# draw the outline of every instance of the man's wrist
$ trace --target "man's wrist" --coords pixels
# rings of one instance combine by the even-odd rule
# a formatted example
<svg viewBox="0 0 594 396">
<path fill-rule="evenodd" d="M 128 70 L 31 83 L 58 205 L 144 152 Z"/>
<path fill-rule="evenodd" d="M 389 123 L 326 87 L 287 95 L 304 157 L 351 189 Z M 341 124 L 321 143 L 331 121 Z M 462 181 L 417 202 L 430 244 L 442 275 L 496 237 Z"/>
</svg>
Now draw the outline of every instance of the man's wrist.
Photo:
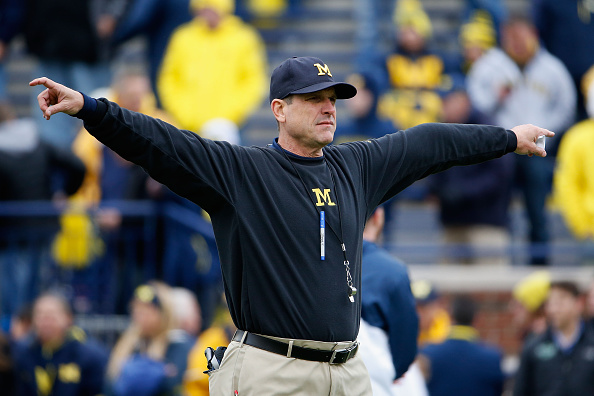
<svg viewBox="0 0 594 396">
<path fill-rule="evenodd" d="M 79 92 L 82 94 L 84 103 L 83 102 L 83 107 L 79 110 L 80 111 L 72 116 L 84 120 L 88 118 L 96 111 L 97 107 L 97 100 L 84 94 L 85 93 Z"/>
<path fill-rule="evenodd" d="M 512 130 L 507 130 L 507 136 L 508 138 L 506 148 L 506 153 L 510 153 L 515 151 L 517 148 L 517 137 L 516 133 Z"/>
</svg>

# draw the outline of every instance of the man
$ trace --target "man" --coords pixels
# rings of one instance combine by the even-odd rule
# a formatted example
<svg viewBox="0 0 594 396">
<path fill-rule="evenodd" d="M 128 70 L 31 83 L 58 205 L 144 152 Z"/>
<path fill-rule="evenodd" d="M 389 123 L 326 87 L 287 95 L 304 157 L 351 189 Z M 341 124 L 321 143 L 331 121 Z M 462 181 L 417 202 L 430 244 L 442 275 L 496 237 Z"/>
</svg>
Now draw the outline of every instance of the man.
<svg viewBox="0 0 594 396">
<path fill-rule="evenodd" d="M 549 329 L 543 334 L 526 345 L 521 356 L 520 366 L 516 375 L 513 396 L 562 395 L 594 395 L 594 334 L 589 326 L 586 326 L 582 317 L 584 309 L 584 299 L 575 283 L 566 281 L 552 282 L 545 310 L 550 323 Z"/>
<path fill-rule="evenodd" d="M 364 364 L 356 354 L 360 307 L 362 233 L 367 218 L 375 208 L 418 179 L 451 166 L 486 160 L 514 151 L 521 154 L 545 156 L 546 152 L 534 144 L 538 135 L 554 136 L 553 132 L 527 124 L 508 131 L 499 127 L 431 124 L 372 140 L 330 146 L 336 126 L 336 99 L 354 97 L 356 90 L 351 85 L 334 81 L 330 68 L 316 57 L 288 58 L 272 73 L 270 91 L 271 109 L 279 126 L 279 137 L 268 147 L 244 147 L 204 139 L 191 132 L 179 130 L 163 122 L 124 109 L 104 99 L 96 100 L 45 78 L 34 79 L 29 85 L 44 85 L 48 88 L 37 98 L 46 119 L 60 111 L 85 120 L 85 127 L 96 137 L 126 159 L 142 165 L 152 177 L 199 205 L 210 214 L 218 246 L 227 301 L 234 324 L 239 329 L 226 352 L 220 368 L 211 372 L 210 381 L 211 394 L 290 394 L 294 395 L 371 394 L 370 383 Z"/>
<path fill-rule="evenodd" d="M 21 396 L 46 396 L 50 395 L 71 396 L 94 396 L 102 393 L 107 357 L 107 353 L 97 345 L 86 341 L 84 332 L 80 329 L 72 327 L 73 323 L 72 311 L 67 301 L 60 296 L 52 294 L 45 294 L 38 298 L 34 304 L 32 321 L 34 330 L 32 336 L 17 345 L 13 354 L 17 385 L 17 394 Z"/>
<path fill-rule="evenodd" d="M 474 107 L 497 125 L 508 128 L 519 123 L 535 123 L 551 130 L 562 132 L 572 124 L 576 107 L 576 92 L 569 73 L 561 61 L 540 46 L 537 33 L 531 22 L 521 17 L 513 17 L 504 26 L 502 34 L 502 48 L 493 48 L 475 62 L 469 72 L 467 80 L 469 96 Z M 553 163 L 551 159 L 539 159 L 530 162 L 521 157 L 516 159 L 515 172 L 519 181 L 528 218 L 531 247 L 530 254 L 530 263 L 534 265 L 544 265 L 548 263 L 548 228 L 545 207 L 545 201 L 550 188 Z M 554 141 L 547 143 L 555 145 Z"/>
<path fill-rule="evenodd" d="M 466 296 L 459 296 L 452 302 L 452 313 L 453 325 L 447 338 L 442 344 L 430 344 L 421 351 L 418 361 L 427 383 L 427 387 L 431 396 L 470 395 L 493 396 L 501 396 L 503 389 L 504 377 L 501 366 L 502 355 L 500 351 L 490 346 L 485 345 L 479 342 L 477 329 L 472 327 L 477 309 L 475 301 Z"/>
<path fill-rule="evenodd" d="M 383 207 L 378 207 L 368 220 L 363 233 L 362 274 L 362 289 L 366 290 L 362 298 L 361 329 L 359 336 L 362 357 L 370 374 L 374 395 L 390 394 L 393 381 L 403 375 L 415 359 L 417 348 L 418 320 L 415 301 L 411 288 L 406 266 L 394 258 L 386 251 L 375 245 L 382 233 L 385 219 Z M 368 336 L 366 344 L 361 339 L 364 328 Z"/>
</svg>

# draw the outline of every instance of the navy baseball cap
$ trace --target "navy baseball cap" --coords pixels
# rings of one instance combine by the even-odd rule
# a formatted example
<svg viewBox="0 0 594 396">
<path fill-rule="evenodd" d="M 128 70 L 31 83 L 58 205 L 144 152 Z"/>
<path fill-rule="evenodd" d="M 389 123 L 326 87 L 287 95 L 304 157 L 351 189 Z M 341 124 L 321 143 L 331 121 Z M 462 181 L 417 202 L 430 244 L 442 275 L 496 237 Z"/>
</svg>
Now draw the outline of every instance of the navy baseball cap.
<svg viewBox="0 0 594 396">
<path fill-rule="evenodd" d="M 342 82 L 335 82 L 328 66 L 321 59 L 314 57 L 292 57 L 282 62 L 272 73 L 270 87 L 270 94 L 269 98 L 271 103 L 275 99 L 283 99 L 292 94 L 301 94 L 319 91 L 333 86 L 338 99 L 346 99 L 354 97 L 357 92 L 356 88 L 350 84 Z"/>
</svg>

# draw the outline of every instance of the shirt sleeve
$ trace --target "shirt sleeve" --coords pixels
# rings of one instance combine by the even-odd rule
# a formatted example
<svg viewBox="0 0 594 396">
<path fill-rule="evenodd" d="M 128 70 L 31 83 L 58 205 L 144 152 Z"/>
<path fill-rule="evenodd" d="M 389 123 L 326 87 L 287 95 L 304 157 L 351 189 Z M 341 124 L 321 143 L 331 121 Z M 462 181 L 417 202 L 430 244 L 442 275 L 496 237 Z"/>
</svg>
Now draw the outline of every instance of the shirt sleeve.
<svg viewBox="0 0 594 396">
<path fill-rule="evenodd" d="M 517 141 L 514 133 L 499 127 L 480 125 L 448 124 L 430 123 L 421 125 L 376 139 L 351 143 L 345 145 L 354 151 L 361 169 L 363 184 L 370 210 L 389 199 L 417 180 L 457 165 L 469 165 L 497 158 L 516 149 Z"/>
<path fill-rule="evenodd" d="M 233 181 L 238 180 L 241 167 L 238 163 L 239 159 L 235 152 L 241 148 L 225 142 L 204 139 L 192 132 L 178 129 L 158 119 L 124 109 L 105 99 L 98 99 L 96 110 L 81 117 L 85 123 L 85 128 L 101 142 L 127 160 L 143 167 L 149 175 L 176 193 L 189 199 L 208 211 L 215 210 L 226 202 L 231 202 L 236 194 L 236 183 Z"/>
</svg>

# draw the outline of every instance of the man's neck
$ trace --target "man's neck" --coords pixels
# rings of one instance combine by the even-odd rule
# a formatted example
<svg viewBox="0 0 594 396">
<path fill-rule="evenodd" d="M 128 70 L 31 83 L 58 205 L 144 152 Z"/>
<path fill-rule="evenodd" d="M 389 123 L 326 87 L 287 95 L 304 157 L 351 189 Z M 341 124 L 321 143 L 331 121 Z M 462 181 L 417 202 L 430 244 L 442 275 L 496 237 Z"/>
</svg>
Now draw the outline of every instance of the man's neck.
<svg viewBox="0 0 594 396">
<path fill-rule="evenodd" d="M 278 141 L 279 146 L 283 149 L 291 153 L 299 156 L 306 157 L 315 158 L 323 156 L 322 147 L 315 148 L 305 147 L 298 144 L 295 140 L 288 139 L 283 136 L 279 136 Z"/>
<path fill-rule="evenodd" d="M 565 326 L 563 328 L 555 329 L 558 337 L 558 341 L 560 342 L 563 347 L 567 347 L 575 343 L 576 340 L 580 333 L 581 327 L 581 320 L 576 320 L 578 321 L 573 321 L 569 323 Z"/>
</svg>

